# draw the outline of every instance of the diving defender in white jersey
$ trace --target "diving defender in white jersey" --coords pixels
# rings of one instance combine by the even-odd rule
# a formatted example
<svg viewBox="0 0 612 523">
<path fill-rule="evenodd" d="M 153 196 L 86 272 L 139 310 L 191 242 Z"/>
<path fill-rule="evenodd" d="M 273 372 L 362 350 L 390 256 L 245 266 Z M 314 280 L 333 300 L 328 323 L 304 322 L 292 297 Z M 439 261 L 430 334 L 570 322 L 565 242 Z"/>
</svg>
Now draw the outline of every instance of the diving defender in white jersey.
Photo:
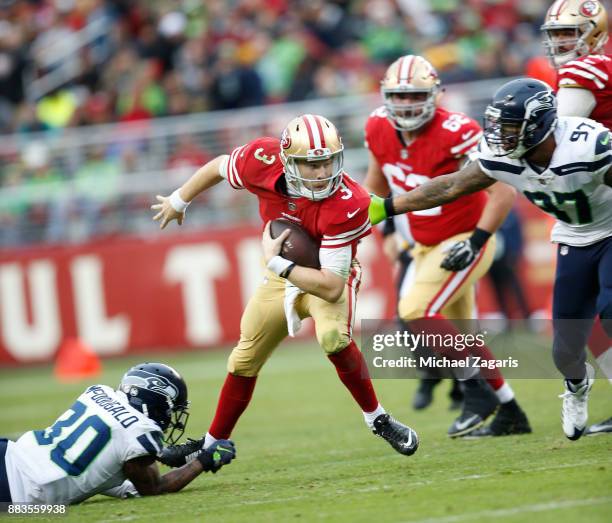
<svg viewBox="0 0 612 523">
<path fill-rule="evenodd" d="M 496 92 L 485 114 L 486 125 L 483 139 L 473 161 L 456 173 L 439 177 L 403 195 L 386 199 L 374 198 L 370 206 L 372 224 L 392 215 L 434 207 L 450 202 L 463 195 L 484 189 L 499 180 L 514 186 L 533 203 L 556 218 L 551 240 L 559 245 L 553 295 L 553 355 L 556 366 L 565 378 L 562 415 L 563 430 L 570 440 L 581 438 L 586 426 L 588 395 L 593 383 L 594 369 L 586 362 L 585 347 L 595 315 L 599 316 L 608 335 L 612 334 L 612 163 L 611 140 L 609 130 L 598 122 L 586 118 L 557 116 L 555 95 L 545 83 L 531 79 L 518 79 L 507 83 Z M 479 250 L 467 240 L 462 248 L 465 257 L 472 260 Z"/>
<path fill-rule="evenodd" d="M 41 504 L 75 504 L 99 493 L 121 498 L 177 492 L 205 471 L 215 472 L 235 458 L 234 443 L 228 440 L 220 440 L 206 450 L 197 449 L 190 462 L 161 476 L 155 460 L 162 455 L 164 441 L 172 445 L 183 435 L 188 416 L 187 386 L 184 380 L 172 367 L 159 363 L 143 363 L 132 368 L 123 376 L 118 391 L 102 384 L 88 387 L 75 403 L 48 428 L 26 432 L 15 442 L 0 438 L 0 502 L 25 502 Z"/>
</svg>

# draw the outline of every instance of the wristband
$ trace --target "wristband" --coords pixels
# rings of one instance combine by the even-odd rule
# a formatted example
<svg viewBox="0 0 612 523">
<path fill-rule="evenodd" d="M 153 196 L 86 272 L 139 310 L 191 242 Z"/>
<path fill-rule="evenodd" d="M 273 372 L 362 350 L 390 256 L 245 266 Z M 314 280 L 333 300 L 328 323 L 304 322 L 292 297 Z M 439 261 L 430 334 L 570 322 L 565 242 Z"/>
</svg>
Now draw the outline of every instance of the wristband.
<svg viewBox="0 0 612 523">
<path fill-rule="evenodd" d="M 273 272 L 277 275 L 281 277 L 285 277 L 284 275 L 288 273 L 293 267 L 295 263 L 282 257 L 277 255 L 272 258 L 267 264 L 267 268 Z"/>
<path fill-rule="evenodd" d="M 481 249 L 488 240 L 492 234 L 492 233 L 479 228 L 476 228 L 470 238 L 470 241 L 473 246 L 479 250 Z"/>
<path fill-rule="evenodd" d="M 368 212 L 370 221 L 372 225 L 376 225 L 384 220 L 388 217 L 385 211 L 385 206 L 383 198 L 377 196 L 373 194 L 370 194 L 371 200 L 369 206 Z"/>
<path fill-rule="evenodd" d="M 180 189 L 176 189 L 169 197 L 169 202 L 175 211 L 180 213 L 184 213 L 190 202 L 185 202 L 181 197 L 179 193 Z"/>
<path fill-rule="evenodd" d="M 394 209 L 393 202 L 393 197 L 389 197 L 384 199 L 384 207 L 387 218 L 394 216 L 396 214 Z"/>
<path fill-rule="evenodd" d="M 285 279 L 288 278 L 293 269 L 295 268 L 296 264 L 294 263 L 292 263 L 280 276 Z"/>
</svg>

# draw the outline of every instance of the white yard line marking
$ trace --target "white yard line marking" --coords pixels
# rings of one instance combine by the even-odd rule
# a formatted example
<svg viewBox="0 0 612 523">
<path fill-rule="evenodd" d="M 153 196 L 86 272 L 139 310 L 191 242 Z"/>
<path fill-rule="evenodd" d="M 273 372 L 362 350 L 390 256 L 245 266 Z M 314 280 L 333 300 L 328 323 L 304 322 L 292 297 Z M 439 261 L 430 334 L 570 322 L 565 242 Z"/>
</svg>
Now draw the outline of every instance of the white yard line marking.
<svg viewBox="0 0 612 523">
<path fill-rule="evenodd" d="M 459 481 L 488 479 L 497 476 L 505 475 L 509 470 L 500 471 L 493 473 L 478 475 L 468 475 L 451 478 L 414 482 L 409 483 L 411 488 L 423 486 L 436 485 L 446 482 L 454 482 Z M 511 469 L 510 472 L 515 473 L 524 473 L 549 471 L 568 468 L 572 468 L 596 465 L 612 464 L 611 460 L 604 461 L 600 460 L 593 460 L 566 464 L 525 469 Z M 258 505 L 289 502 L 312 498 L 312 494 L 279 498 L 281 497 L 275 497 L 271 499 L 247 500 L 240 503 L 242 505 Z M 351 492 L 371 492 L 392 489 L 389 485 L 374 486 L 351 489 Z M 334 497 L 338 495 L 337 491 L 326 493 L 318 492 L 316 496 L 330 497 Z M 612 501 L 612 497 L 607 498 L 596 498 Z M 429 520 L 422 520 L 424 522 Z"/>
<path fill-rule="evenodd" d="M 498 509 L 467 513 L 437 518 L 431 518 L 415 520 L 407 520 L 406 523 L 456 523 L 466 521 L 471 521 L 477 518 L 491 518 L 511 516 L 528 513 L 546 512 L 546 511 L 585 506 L 598 505 L 612 503 L 612 496 L 607 497 L 593 498 L 578 500 L 571 500 L 546 503 L 522 505 L 506 509 Z"/>
</svg>

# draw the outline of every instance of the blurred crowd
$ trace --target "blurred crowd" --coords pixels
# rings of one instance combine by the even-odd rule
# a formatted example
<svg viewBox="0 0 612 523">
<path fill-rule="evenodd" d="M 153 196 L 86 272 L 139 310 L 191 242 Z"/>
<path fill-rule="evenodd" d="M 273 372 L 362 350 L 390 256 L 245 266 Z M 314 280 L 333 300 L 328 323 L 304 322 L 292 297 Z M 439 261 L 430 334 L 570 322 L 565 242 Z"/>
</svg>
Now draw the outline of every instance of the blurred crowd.
<svg viewBox="0 0 612 523">
<path fill-rule="evenodd" d="M 69 163 L 48 145 L 66 129 L 115 122 L 141 122 L 157 118 L 278 103 L 376 92 L 385 69 L 393 59 L 408 53 L 422 54 L 436 66 L 445 84 L 523 74 L 528 59 L 542 54 L 539 29 L 550 0 L 23 0 L 0 0 L 0 134 L 12 133 L 20 147 L 9 150 L 0 143 L 0 246 L 44 241 L 58 242 L 121 230 L 120 209 L 134 208 L 134 198 L 125 198 L 120 188 L 126 173 L 179 168 L 194 169 L 212 156 L 205 145 L 187 134 L 172 140 L 173 150 L 157 164 L 146 147 L 90 146 Z M 71 233 L 66 226 L 73 217 L 79 231 Z M 32 132 L 43 132 L 45 140 L 32 141 Z M 147 202 L 139 202 L 138 211 L 143 213 Z"/>
<path fill-rule="evenodd" d="M 378 89 L 378 81 L 389 62 L 406 53 L 424 54 L 438 69 L 444 81 L 453 82 L 520 74 L 527 58 L 541 53 L 539 27 L 549 2 L 533 0 L 173 0 L 2 0 L 0 10 L 0 129 L 5 132 L 42 130 L 118 121 L 130 121 L 162 116 L 374 91 Z"/>
</svg>

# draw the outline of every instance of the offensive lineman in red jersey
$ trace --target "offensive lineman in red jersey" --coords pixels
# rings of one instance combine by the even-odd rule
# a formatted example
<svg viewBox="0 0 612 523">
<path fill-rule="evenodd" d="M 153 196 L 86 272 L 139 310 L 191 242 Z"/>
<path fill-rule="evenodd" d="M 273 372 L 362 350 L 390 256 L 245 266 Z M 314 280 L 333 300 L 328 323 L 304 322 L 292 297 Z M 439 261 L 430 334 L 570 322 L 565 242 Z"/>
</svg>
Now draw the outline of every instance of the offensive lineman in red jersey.
<svg viewBox="0 0 612 523">
<path fill-rule="evenodd" d="M 488 239 L 503 222 L 514 201 L 515 190 L 501 184 L 496 184 L 489 189 L 490 199 L 483 190 L 461 198 L 447 205 L 396 217 L 396 229 L 405 236 L 408 229 L 416 242 L 411 254 L 414 259 L 401 285 L 399 307 L 399 317 L 417 330 L 427 326 L 453 333 L 454 327 L 447 319 L 470 319 L 475 315 L 475 284 L 488 270 L 493 260 L 494 242 Z M 469 152 L 476 147 L 483 132 L 475 121 L 461 113 L 449 111 L 437 105 L 440 83 L 434 68 L 421 56 L 407 55 L 397 60 L 389 67 L 380 85 L 385 104 L 370 116 L 365 126 L 366 144 L 370 152 L 369 167 L 364 186 L 378 195 L 403 194 L 435 177 L 453 172 L 465 162 Z M 496 395 L 480 380 L 473 377 L 461 383 L 464 394 L 464 409 L 449 429 L 449 436 L 495 436 L 529 433 L 531 429 L 526 416 L 516 401 L 512 390 L 496 368 L 486 377 Z M 490 426 L 477 430 L 494 411 L 499 402 L 501 406 Z M 481 355 L 487 359 L 495 359 L 487 348 Z M 438 320 L 433 323 L 423 321 L 432 318 Z"/>
<path fill-rule="evenodd" d="M 595 0 L 558 0 L 553 3 L 547 12 L 545 22 L 541 27 L 544 38 L 544 44 L 550 63 L 557 71 L 557 103 L 559 116 L 577 116 L 592 118 L 612 130 L 612 56 L 601 53 L 608 39 L 608 22 L 606 10 L 602 4 Z M 601 370 L 612 385 L 612 348 L 610 341 L 599 320 L 596 320 L 588 345 Z M 590 426 L 584 434 L 612 433 L 612 416 L 606 420 Z"/>
<path fill-rule="evenodd" d="M 352 338 L 356 299 L 360 281 L 360 267 L 355 257 L 359 240 L 370 233 L 368 210 L 370 199 L 368 193 L 343 171 L 343 145 L 335 126 L 325 117 L 307 114 L 291 120 L 280 138 L 260 138 L 235 149 L 228 155 L 219 156 L 198 170 L 183 186 L 168 197 L 157 196 L 160 203 L 151 207 L 159 211 L 155 217 L 163 229 L 172 219 L 182 223 L 186 207 L 197 195 L 225 179 L 235 189 L 245 189 L 258 196 L 260 216 L 265 224 L 262 243 L 267 269 L 265 276 L 245 309 L 241 321 L 241 338 L 228 359 L 228 375 L 221 391 L 216 413 L 208 432 L 202 440 L 175 447 L 166 462 L 174 466 L 182 464 L 184 457 L 202 446 L 207 447 L 230 434 L 251 398 L 260 369 L 276 347 L 288 334 L 293 335 L 300 328 L 300 319 L 310 316 L 314 320 L 317 340 L 335 367 L 340 378 L 361 409 L 368 427 L 401 454 L 412 455 L 419 445 L 416 432 L 388 415 L 377 400 L 363 356 Z M 286 239 L 288 230 L 273 240 L 269 233 L 269 221 L 279 218 L 295 221 L 320 243 L 320 270 L 299 266 L 280 256 L 282 242 Z"/>
</svg>

